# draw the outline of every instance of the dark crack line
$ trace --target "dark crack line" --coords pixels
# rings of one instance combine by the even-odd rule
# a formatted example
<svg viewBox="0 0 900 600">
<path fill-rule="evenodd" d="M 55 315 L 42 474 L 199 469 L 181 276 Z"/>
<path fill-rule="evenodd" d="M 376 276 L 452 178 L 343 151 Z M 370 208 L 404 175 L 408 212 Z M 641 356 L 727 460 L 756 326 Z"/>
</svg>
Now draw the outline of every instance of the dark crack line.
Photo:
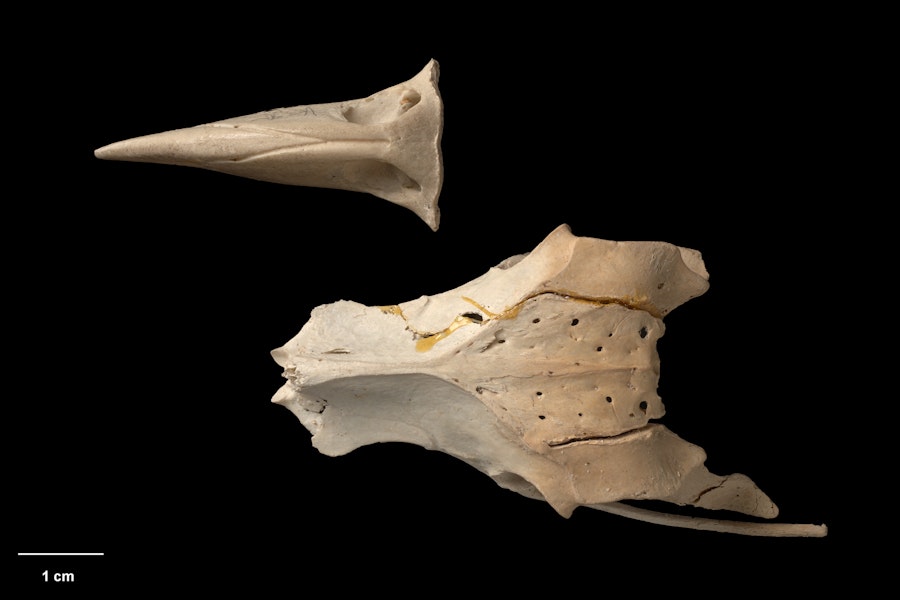
<svg viewBox="0 0 900 600">
<path fill-rule="evenodd" d="M 720 488 L 725 485 L 728 478 L 726 476 L 719 484 L 705 489 L 700 492 L 693 501 L 692 504 L 697 504 L 703 496 L 712 491 Z"/>
<path fill-rule="evenodd" d="M 548 441 L 547 444 L 552 448 L 557 448 L 587 442 L 610 442 L 629 437 L 647 430 L 653 425 L 648 424 L 642 427 L 626 431 L 618 434 L 607 436 L 589 436 L 573 438 L 569 438 L 559 442 Z"/>
</svg>

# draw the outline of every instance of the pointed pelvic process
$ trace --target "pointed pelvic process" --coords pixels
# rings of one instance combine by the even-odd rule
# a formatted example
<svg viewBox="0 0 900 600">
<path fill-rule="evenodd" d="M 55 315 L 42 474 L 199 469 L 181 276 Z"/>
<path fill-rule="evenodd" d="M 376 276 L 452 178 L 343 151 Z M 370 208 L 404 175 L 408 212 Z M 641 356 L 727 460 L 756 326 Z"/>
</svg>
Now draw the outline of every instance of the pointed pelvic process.
<svg viewBox="0 0 900 600">
<path fill-rule="evenodd" d="M 440 218 L 438 203 L 443 177 L 443 165 L 440 145 L 443 125 L 443 107 L 437 85 L 439 73 L 438 63 L 432 59 L 414 78 L 363 99 L 277 109 L 192 127 L 120 141 L 97 149 L 95 155 L 102 159 L 192 166 L 263 181 L 300 186 L 342 189 L 368 193 L 412 210 L 434 230 L 438 230 Z"/>
<path fill-rule="evenodd" d="M 676 307 L 708 290 L 708 275 L 699 252 L 661 242 L 617 242 L 574 236 L 565 224 L 554 231 L 530 253 L 509 258 L 480 277 L 453 290 L 391 306 L 366 306 L 346 300 L 314 308 L 309 321 L 294 338 L 272 353 L 287 380 L 272 399 L 291 410 L 312 434 L 312 443 L 322 454 L 337 456 L 376 442 L 406 442 L 453 455 L 493 478 L 502 487 L 546 502 L 566 518 L 580 505 L 666 525 L 766 536 L 824 536 L 825 526 L 716 520 L 652 512 L 619 501 L 650 499 L 710 509 L 724 509 L 767 519 L 777 516 L 777 506 L 744 474 L 716 475 L 705 469 L 706 453 L 654 421 L 665 414 L 657 389 L 660 365 L 655 343 L 664 333 L 663 317 Z"/>
</svg>

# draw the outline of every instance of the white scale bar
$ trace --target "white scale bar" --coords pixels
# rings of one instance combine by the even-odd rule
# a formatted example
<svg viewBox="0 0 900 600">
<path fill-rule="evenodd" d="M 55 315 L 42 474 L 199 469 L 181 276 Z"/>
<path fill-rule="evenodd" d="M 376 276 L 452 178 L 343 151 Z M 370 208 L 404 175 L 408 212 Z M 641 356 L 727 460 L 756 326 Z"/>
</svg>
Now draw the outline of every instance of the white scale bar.
<svg viewBox="0 0 900 600">
<path fill-rule="evenodd" d="M 18 553 L 18 556 L 104 556 L 104 553 Z"/>
</svg>

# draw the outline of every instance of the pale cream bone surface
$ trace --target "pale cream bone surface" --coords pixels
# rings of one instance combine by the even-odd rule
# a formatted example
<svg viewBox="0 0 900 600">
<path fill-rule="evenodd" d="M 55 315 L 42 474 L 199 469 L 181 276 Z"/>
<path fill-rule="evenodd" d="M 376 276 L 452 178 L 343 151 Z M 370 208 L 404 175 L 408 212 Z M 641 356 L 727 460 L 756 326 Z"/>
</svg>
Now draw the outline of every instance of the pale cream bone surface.
<svg viewBox="0 0 900 600">
<path fill-rule="evenodd" d="M 298 335 L 271 353 L 288 379 L 272 399 L 291 410 L 311 433 L 314 447 L 333 457 L 376 442 L 406 442 L 450 454 L 485 473 L 503 487 L 547 502 L 565 518 L 581 505 L 660 524 L 761 536 L 825 536 L 826 526 L 692 517 L 651 511 L 619 501 L 652 499 L 767 518 L 777 516 L 777 506 L 744 474 L 716 475 L 705 469 L 706 453 L 656 422 L 665 412 L 657 390 L 660 363 L 655 344 L 664 333 L 663 317 L 680 304 L 707 291 L 708 275 L 699 252 L 661 242 L 617 242 L 574 236 L 567 225 L 561 225 L 530 253 L 511 257 L 483 275 L 455 289 L 391 306 L 367 306 L 345 300 L 317 307 Z"/>
<path fill-rule="evenodd" d="M 410 209 L 436 231 L 440 220 L 438 200 L 443 181 L 441 142 L 443 123 L 443 106 L 438 87 L 439 66 L 432 59 L 414 78 L 362 99 L 277 109 L 186 128 L 124 140 L 97 149 L 94 156 L 103 159 L 191 166 L 274 183 L 365 192 Z"/>
</svg>

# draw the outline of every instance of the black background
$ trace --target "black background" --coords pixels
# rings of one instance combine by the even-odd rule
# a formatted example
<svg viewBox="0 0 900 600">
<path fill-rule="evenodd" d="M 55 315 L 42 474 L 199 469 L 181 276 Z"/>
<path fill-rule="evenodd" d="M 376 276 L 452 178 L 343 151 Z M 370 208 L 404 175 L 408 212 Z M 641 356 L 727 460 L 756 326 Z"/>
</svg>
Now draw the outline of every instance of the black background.
<svg viewBox="0 0 900 600">
<path fill-rule="evenodd" d="M 748 587 L 829 585 L 848 573 L 836 560 L 855 526 L 839 517 L 837 507 L 856 494 L 842 436 L 855 424 L 840 408 L 852 393 L 851 352 L 842 342 L 852 322 L 834 313 L 867 283 L 848 268 L 856 224 L 843 162 L 842 94 L 854 83 L 838 15 L 588 15 L 563 10 L 496 15 L 461 10 L 418 15 L 416 7 L 382 6 L 379 17 L 342 9 L 284 14 L 249 5 L 198 18 L 150 6 L 121 13 L 54 13 L 55 28 L 34 28 L 22 53 L 49 45 L 53 50 L 16 67 L 14 126 L 22 131 L 5 227 L 10 378 L 19 384 L 10 392 L 12 539 L 16 552 L 105 552 L 104 558 L 59 560 L 17 557 L 18 584 L 41 591 L 44 569 L 75 572 L 80 589 L 200 589 L 252 585 L 260 597 L 282 585 L 294 594 L 355 589 L 421 596 L 477 589 L 527 592 L 546 585 L 561 594 L 607 593 L 612 588 L 690 590 L 723 576 Z M 748 474 L 781 508 L 780 522 L 828 523 L 826 539 L 765 539 L 665 528 L 581 508 L 568 521 L 543 504 L 501 489 L 483 474 L 445 455 L 397 443 L 366 447 L 338 459 L 321 456 L 310 445 L 309 434 L 288 410 L 268 402 L 283 380 L 269 353 L 296 334 L 316 306 L 342 299 L 389 305 L 460 286 L 509 256 L 529 251 L 562 222 L 577 235 L 617 240 L 661 240 L 700 250 L 710 273 L 711 290 L 666 316 L 659 389 L 670 430 L 707 450 L 711 472 Z M 92 150 L 114 141 L 285 106 L 362 98 L 414 76 L 432 58 L 439 60 L 445 113 L 442 227 L 434 233 L 410 211 L 365 194 L 267 184 L 190 168 L 97 161 Z"/>
</svg>

